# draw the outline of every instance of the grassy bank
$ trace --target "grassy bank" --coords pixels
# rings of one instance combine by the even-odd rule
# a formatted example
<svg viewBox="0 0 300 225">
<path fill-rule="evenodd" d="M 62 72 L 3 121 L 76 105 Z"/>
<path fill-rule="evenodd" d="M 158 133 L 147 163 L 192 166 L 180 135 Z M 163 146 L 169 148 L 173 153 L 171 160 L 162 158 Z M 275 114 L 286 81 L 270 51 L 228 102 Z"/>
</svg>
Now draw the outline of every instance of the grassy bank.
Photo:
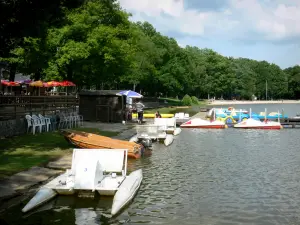
<svg viewBox="0 0 300 225">
<path fill-rule="evenodd" d="M 20 171 L 25 170 L 33 166 L 42 165 L 65 154 L 71 153 L 73 145 L 72 147 L 58 131 L 56 132 L 43 133 L 35 135 L 29 135 L 31 134 L 6 139 L 0 140 L 0 178 L 11 175 Z M 84 131 L 98 134 L 111 137 L 118 134 L 118 132 L 102 131 L 98 129 L 92 128 L 77 128 L 76 130 Z"/>
<path fill-rule="evenodd" d="M 157 108 L 151 109 L 147 109 L 143 112 L 146 113 L 154 113 L 157 111 L 158 111 L 162 114 L 174 114 L 179 112 L 183 112 L 188 113 L 191 115 L 198 113 L 201 107 L 205 107 L 207 104 L 207 102 L 205 101 L 198 101 L 198 104 L 197 104 L 190 106 L 182 106 L 181 100 L 168 98 L 160 98 L 168 101 L 168 107 Z"/>
</svg>

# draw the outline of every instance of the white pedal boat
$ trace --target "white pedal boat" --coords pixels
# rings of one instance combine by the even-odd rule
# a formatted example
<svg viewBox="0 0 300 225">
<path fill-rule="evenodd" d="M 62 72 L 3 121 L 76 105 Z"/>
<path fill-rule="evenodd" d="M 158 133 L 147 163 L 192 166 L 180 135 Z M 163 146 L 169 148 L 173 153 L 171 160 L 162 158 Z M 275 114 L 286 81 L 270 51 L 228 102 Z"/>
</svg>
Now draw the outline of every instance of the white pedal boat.
<svg viewBox="0 0 300 225">
<path fill-rule="evenodd" d="M 208 120 L 204 120 L 199 118 L 194 118 L 180 125 L 182 126 L 179 127 L 184 128 L 203 128 L 218 129 L 222 129 L 227 128 L 227 124 L 226 126 L 225 122 L 217 120 L 212 121 Z"/>
<path fill-rule="evenodd" d="M 234 128 L 252 129 L 281 129 L 283 128 L 281 124 L 279 122 L 271 121 L 261 121 L 250 118 L 248 119 L 243 121 L 235 125 L 234 124 Z"/>
<path fill-rule="evenodd" d="M 256 120 L 252 118 L 251 119 L 252 111 L 250 107 L 250 118 L 246 120 L 242 121 L 234 126 L 234 128 L 252 129 L 282 129 L 283 127 L 279 121 L 279 119 L 278 117 L 278 122 L 272 121 L 268 121 L 266 118 L 267 113 L 267 109 L 265 109 L 265 121 Z M 279 116 L 279 112 L 278 111 L 278 116 Z M 240 119 L 241 121 L 241 118 Z"/>
<path fill-rule="evenodd" d="M 181 131 L 181 129 L 176 127 L 176 118 L 174 117 L 172 118 L 154 118 L 154 124 L 159 126 L 163 126 L 164 131 L 168 134 L 179 135 Z"/>
<path fill-rule="evenodd" d="M 114 196 L 111 214 L 114 215 L 118 213 L 134 196 L 140 187 L 143 177 L 141 169 L 134 171 L 128 176 L 126 176 L 127 170 L 127 149 L 73 149 L 72 168 L 65 173 L 59 176 L 42 187 L 40 189 L 21 211 L 25 213 L 39 206 L 53 198 L 58 194 L 63 195 L 72 195 L 78 192 L 83 191 L 93 192 L 96 191 L 101 195 Z"/>
</svg>

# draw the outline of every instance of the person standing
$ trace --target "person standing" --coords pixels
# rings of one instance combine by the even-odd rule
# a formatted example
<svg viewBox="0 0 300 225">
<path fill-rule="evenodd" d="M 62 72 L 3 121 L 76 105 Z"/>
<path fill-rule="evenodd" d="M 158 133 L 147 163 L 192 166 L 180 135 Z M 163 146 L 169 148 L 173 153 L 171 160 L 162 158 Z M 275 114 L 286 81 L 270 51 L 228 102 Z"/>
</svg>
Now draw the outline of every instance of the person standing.
<svg viewBox="0 0 300 225">
<path fill-rule="evenodd" d="M 160 114 L 158 110 L 155 115 L 155 118 L 162 118 L 161 114 Z"/>
<path fill-rule="evenodd" d="M 136 108 L 138 116 L 138 123 L 142 123 L 143 119 L 143 115 L 144 107 L 145 107 L 139 99 L 136 104 Z"/>
</svg>

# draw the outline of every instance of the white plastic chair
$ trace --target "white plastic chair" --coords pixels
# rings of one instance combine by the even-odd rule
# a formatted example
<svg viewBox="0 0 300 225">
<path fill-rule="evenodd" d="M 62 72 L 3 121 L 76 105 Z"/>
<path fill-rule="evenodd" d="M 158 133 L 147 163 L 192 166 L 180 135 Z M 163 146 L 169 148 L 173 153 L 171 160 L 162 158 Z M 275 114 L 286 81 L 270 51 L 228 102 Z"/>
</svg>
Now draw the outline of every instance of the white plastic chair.
<svg viewBox="0 0 300 225">
<path fill-rule="evenodd" d="M 68 123 L 68 128 L 72 128 L 73 126 L 74 120 L 73 116 L 69 113 L 68 114 L 64 114 L 64 116 L 66 117 L 67 125 Z"/>
<path fill-rule="evenodd" d="M 74 116 L 75 115 L 78 117 L 79 121 L 79 125 L 82 126 L 83 126 L 83 116 L 78 114 L 78 112 L 74 112 Z"/>
<path fill-rule="evenodd" d="M 51 122 L 50 118 L 45 117 L 40 114 L 38 115 L 42 123 L 42 126 L 44 123 L 47 132 L 49 132 L 49 128 L 51 124 Z"/>
<path fill-rule="evenodd" d="M 27 126 L 28 124 L 27 129 L 27 134 L 29 131 L 30 127 L 33 127 L 32 120 L 32 119 L 30 115 L 26 115 L 25 117 L 27 121 Z"/>
<path fill-rule="evenodd" d="M 67 116 L 63 113 L 61 113 L 59 117 L 60 117 L 59 128 L 63 127 L 67 126 L 65 127 L 71 128 L 71 122 L 72 122 L 71 118 Z"/>
<path fill-rule="evenodd" d="M 46 123 L 45 119 L 38 116 L 38 120 L 39 119 L 42 126 L 42 128 L 41 126 L 42 130 L 43 132 L 43 128 L 44 126 L 46 131 Z"/>
<path fill-rule="evenodd" d="M 32 120 L 33 124 L 32 122 L 33 128 L 33 134 L 35 134 L 35 128 L 38 127 L 41 134 L 42 130 L 42 125 L 40 120 L 36 115 L 32 115 Z"/>
<path fill-rule="evenodd" d="M 62 128 L 65 122 L 64 118 L 61 112 L 59 115 L 59 120 L 58 129 Z"/>
<path fill-rule="evenodd" d="M 80 119 L 78 115 L 77 116 L 75 112 L 71 112 L 70 115 L 71 116 L 74 127 L 77 127 L 80 121 Z"/>
<path fill-rule="evenodd" d="M 78 119 L 74 113 L 72 112 L 70 112 L 69 115 L 69 117 L 71 121 L 71 126 L 72 126 L 76 127 L 78 120 Z"/>
</svg>

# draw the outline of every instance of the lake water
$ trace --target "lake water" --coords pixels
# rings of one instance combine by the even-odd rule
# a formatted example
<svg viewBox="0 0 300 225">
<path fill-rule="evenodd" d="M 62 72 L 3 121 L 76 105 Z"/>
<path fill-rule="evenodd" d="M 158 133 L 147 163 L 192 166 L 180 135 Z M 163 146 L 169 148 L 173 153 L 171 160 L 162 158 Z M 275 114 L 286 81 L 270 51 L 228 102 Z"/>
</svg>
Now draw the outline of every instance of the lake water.
<svg viewBox="0 0 300 225">
<path fill-rule="evenodd" d="M 238 130 L 231 128 L 222 130 L 184 129 L 171 146 L 167 147 L 156 143 L 152 155 L 143 159 L 134 161 L 130 160 L 128 167 L 131 171 L 142 167 L 144 178 L 140 190 L 132 203 L 116 218 L 109 217 L 112 202 L 112 198 L 81 199 L 73 197 L 59 197 L 48 203 L 32 214 L 24 217 L 20 211 L 22 207 L 17 205 L 2 216 L 8 224 L 62 224 L 66 225 L 75 224 L 80 225 L 87 224 L 91 225 L 98 224 L 203 224 L 207 225 L 244 224 L 285 224 L 300 224 L 300 129 L 264 130 Z M 269 112 L 284 108 L 287 114 L 291 116 L 300 110 L 298 105 L 267 105 Z M 254 112 L 264 111 L 265 105 L 235 106 L 235 108 L 252 108 Z"/>
</svg>

